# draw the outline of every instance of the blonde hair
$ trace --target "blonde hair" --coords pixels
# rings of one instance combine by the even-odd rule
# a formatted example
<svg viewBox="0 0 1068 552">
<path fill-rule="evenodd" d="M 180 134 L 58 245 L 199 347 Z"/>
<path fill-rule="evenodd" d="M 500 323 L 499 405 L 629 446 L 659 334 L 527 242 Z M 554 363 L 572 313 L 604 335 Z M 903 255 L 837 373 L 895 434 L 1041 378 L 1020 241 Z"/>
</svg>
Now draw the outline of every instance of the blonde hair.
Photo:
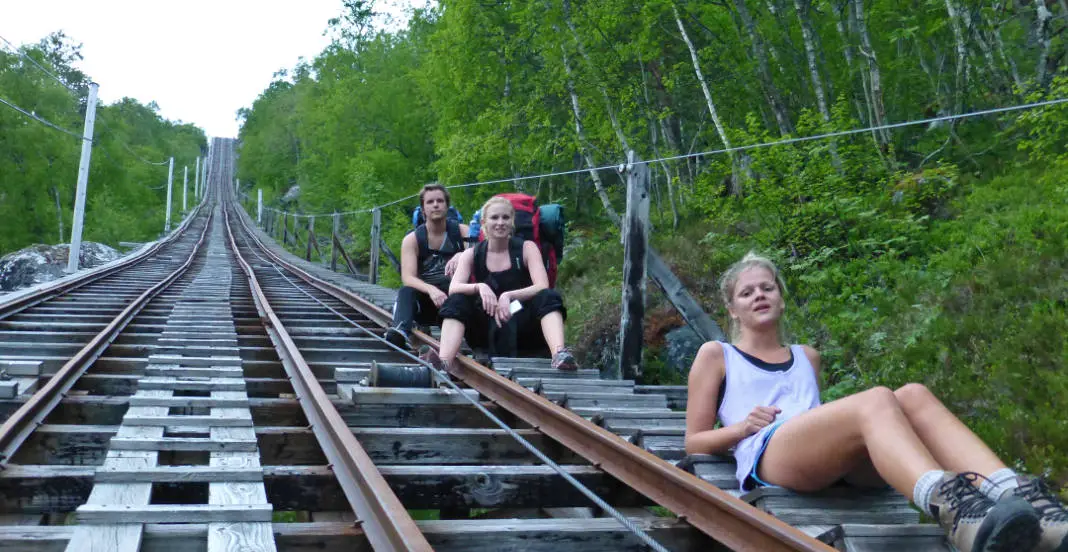
<svg viewBox="0 0 1068 552">
<path fill-rule="evenodd" d="M 481 207 L 482 220 L 486 222 L 489 209 L 494 206 L 501 205 L 506 206 L 512 221 L 512 227 L 513 233 L 515 228 L 515 209 L 513 204 L 508 199 L 497 196 L 493 196 Z"/>
<path fill-rule="evenodd" d="M 721 297 L 725 306 L 729 307 L 732 303 L 736 284 L 742 272 L 752 268 L 762 268 L 771 273 L 781 295 L 785 296 L 786 288 L 778 268 L 769 258 L 750 251 L 740 260 L 731 265 L 721 277 L 719 283 Z M 732 342 L 737 340 L 740 336 L 741 328 L 733 317 L 728 319 L 729 336 Z M 780 343 L 785 344 L 786 336 L 784 317 L 780 317 L 778 324 L 778 336 Z"/>
</svg>

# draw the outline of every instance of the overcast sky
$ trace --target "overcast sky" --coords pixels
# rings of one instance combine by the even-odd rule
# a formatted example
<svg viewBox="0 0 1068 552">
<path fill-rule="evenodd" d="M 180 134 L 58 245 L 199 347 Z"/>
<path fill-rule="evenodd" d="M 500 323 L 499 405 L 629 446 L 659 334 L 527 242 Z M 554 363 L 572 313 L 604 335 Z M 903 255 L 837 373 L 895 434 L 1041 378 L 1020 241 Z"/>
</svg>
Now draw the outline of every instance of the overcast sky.
<svg viewBox="0 0 1068 552">
<path fill-rule="evenodd" d="M 145 104 L 155 100 L 163 117 L 193 123 L 206 130 L 208 136 L 237 137 L 236 110 L 250 105 L 267 86 L 278 69 L 292 67 L 301 56 L 312 60 L 329 42 L 323 34 L 329 19 L 341 14 L 342 0 L 190 0 L 161 2 L 148 0 L 0 0 L 0 35 L 16 44 L 34 43 L 58 29 L 82 44 L 83 61 L 77 66 L 99 84 L 101 101 L 111 103 L 127 95 Z M 375 10 L 399 15 L 411 0 L 377 0 Z"/>
</svg>

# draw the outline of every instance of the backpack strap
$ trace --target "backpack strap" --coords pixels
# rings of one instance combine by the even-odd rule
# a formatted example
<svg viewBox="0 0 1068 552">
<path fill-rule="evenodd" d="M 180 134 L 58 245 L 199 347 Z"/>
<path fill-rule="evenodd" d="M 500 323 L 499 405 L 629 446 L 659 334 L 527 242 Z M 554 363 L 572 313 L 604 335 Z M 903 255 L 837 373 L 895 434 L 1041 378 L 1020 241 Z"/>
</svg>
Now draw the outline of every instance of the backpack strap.
<svg viewBox="0 0 1068 552">
<path fill-rule="evenodd" d="M 474 259 L 473 261 L 474 265 L 473 275 L 476 283 L 484 282 L 487 280 L 489 273 L 486 262 L 488 243 L 487 241 L 481 241 L 475 246 Z"/>
<path fill-rule="evenodd" d="M 509 245 L 509 254 L 512 267 L 521 272 L 525 271 L 526 268 L 523 251 L 525 239 L 513 236 L 510 240 Z"/>
<path fill-rule="evenodd" d="M 457 254 L 463 251 L 465 241 L 461 233 L 460 223 L 454 220 L 450 219 L 446 221 L 446 237 L 453 247 Z"/>
<path fill-rule="evenodd" d="M 430 255 L 428 239 L 428 231 L 425 224 L 420 224 L 414 231 L 418 246 L 418 257 L 420 264 Z"/>
</svg>

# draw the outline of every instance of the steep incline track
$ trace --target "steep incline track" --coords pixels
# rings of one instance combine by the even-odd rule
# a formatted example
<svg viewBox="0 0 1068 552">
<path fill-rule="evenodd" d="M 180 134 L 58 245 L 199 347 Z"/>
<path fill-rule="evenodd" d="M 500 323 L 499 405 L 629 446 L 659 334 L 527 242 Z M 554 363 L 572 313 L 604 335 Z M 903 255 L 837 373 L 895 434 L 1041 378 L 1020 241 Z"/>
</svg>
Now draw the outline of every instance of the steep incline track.
<svg viewBox="0 0 1068 552">
<path fill-rule="evenodd" d="M 719 542 L 740 550 L 828 550 L 824 545 L 483 366 L 465 360 L 452 375 L 466 387 L 386 388 L 340 383 L 363 379 L 373 367 L 413 366 L 413 358 L 390 348 L 380 337 L 388 314 L 355 294 L 290 264 L 261 238 L 231 198 L 232 140 L 214 141 L 208 199 L 173 236 L 134 265 L 73 289 L 53 285 L 46 294 L 0 305 L 0 360 L 21 380 L 12 399 L 0 399 L 0 447 L 0 548 L 28 550 L 513 550 L 643 550 L 646 546 L 633 528 L 671 550 L 709 550 Z M 551 386 L 563 376 L 535 366 L 521 369 Z M 597 507 L 567 480 L 580 482 L 604 500 Z M 658 503 L 685 516 L 685 521 L 648 508 Z M 514 433 L 535 446 L 538 455 L 515 440 Z M 411 512 L 436 519 L 413 522 Z M 607 513 L 625 516 L 629 529 Z"/>
</svg>

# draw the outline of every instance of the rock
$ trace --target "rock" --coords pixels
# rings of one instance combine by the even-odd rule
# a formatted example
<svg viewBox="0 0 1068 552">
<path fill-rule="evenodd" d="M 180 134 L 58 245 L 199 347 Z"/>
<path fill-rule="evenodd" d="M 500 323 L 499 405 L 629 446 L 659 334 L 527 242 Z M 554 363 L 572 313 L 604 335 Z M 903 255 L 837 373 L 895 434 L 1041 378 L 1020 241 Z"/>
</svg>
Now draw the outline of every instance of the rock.
<svg viewBox="0 0 1068 552">
<path fill-rule="evenodd" d="M 299 185 L 294 185 L 288 189 L 280 200 L 281 203 L 286 204 L 295 203 L 299 198 L 301 189 Z"/>
<path fill-rule="evenodd" d="M 619 362 L 618 328 L 613 332 L 608 332 L 594 339 L 590 344 L 583 359 L 582 368 L 588 368 L 597 369 L 601 371 L 602 375 L 616 369 Z"/>
<path fill-rule="evenodd" d="M 50 281 L 66 276 L 65 270 L 69 256 L 69 244 L 50 245 L 36 244 L 0 258 L 0 290 L 9 291 Z M 82 242 L 79 261 L 80 268 L 93 268 L 119 258 L 123 254 L 104 244 L 92 242 Z"/>
<path fill-rule="evenodd" d="M 664 336 L 665 344 L 661 351 L 661 356 L 666 366 L 672 370 L 684 375 L 688 373 L 697 352 L 704 342 L 697 332 L 687 326 L 681 326 L 670 331 Z"/>
</svg>

